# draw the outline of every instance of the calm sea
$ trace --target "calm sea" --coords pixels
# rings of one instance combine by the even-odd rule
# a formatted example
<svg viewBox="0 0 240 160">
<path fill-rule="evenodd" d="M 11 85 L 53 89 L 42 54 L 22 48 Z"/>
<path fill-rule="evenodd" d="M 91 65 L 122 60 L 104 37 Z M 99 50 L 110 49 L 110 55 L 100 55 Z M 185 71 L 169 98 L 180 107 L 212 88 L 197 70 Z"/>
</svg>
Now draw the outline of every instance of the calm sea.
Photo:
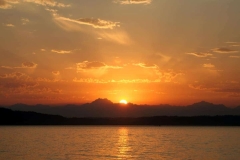
<svg viewBox="0 0 240 160">
<path fill-rule="evenodd" d="M 158 159 L 165 159 L 169 160 L 174 159 L 189 160 L 193 159 L 206 160 L 240 160 L 240 127 L 154 127 L 143 127 L 99 126 L 46 126 L 24 127 L 0 127 L 0 160 L 37 160 L 41 159 L 48 160 L 64 160 L 73 159 L 80 160 L 133 159 L 145 160 Z"/>
</svg>

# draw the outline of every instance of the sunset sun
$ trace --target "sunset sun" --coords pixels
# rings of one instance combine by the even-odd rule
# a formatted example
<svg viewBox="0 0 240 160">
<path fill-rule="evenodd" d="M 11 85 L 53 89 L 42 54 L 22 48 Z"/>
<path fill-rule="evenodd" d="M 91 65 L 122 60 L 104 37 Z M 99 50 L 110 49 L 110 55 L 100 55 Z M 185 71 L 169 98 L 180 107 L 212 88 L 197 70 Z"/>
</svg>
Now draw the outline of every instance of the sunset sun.
<svg viewBox="0 0 240 160">
<path fill-rule="evenodd" d="M 123 99 L 124 100 L 120 100 L 119 103 L 123 104 L 127 104 L 128 102 L 127 101 Z"/>
</svg>

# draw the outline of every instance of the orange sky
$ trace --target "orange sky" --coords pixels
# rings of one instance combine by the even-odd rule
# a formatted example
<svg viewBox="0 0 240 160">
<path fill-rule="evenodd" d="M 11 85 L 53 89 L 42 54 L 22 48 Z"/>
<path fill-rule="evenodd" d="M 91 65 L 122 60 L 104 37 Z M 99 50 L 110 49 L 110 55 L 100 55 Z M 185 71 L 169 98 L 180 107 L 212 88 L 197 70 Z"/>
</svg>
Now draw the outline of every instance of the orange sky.
<svg viewBox="0 0 240 160">
<path fill-rule="evenodd" d="M 203 100 L 215 103 L 222 103 L 228 106 L 235 106 L 240 105 L 240 17 L 240 0 L 131 0 L 106 0 L 102 1 L 76 0 L 0 0 L 0 104 L 9 104 L 20 103 L 35 104 L 39 103 L 46 104 L 81 103 L 90 102 L 98 98 L 107 98 L 114 102 L 124 99 L 133 103 L 142 104 L 159 104 L 166 103 L 176 105 L 184 105 Z"/>
</svg>

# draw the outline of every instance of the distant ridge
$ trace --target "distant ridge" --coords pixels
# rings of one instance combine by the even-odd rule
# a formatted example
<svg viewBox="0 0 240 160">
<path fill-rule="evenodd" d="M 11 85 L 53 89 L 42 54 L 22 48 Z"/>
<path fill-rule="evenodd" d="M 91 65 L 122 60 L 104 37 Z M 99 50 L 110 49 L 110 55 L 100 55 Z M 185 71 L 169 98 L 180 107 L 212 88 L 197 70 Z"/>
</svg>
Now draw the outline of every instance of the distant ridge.
<svg viewBox="0 0 240 160">
<path fill-rule="evenodd" d="M 58 106 L 50 107 L 52 106 L 37 104 L 39 105 L 33 105 L 17 104 L 7 107 L 10 109 L 18 111 L 32 111 L 40 113 L 49 114 L 60 115 L 66 117 L 131 117 L 154 116 L 206 116 L 227 115 L 240 115 L 240 106 L 233 108 L 229 108 L 221 104 L 215 104 L 204 101 L 198 102 L 191 105 L 185 106 L 172 106 L 167 104 L 163 105 L 139 105 L 130 103 L 124 106 L 124 107 L 118 103 L 114 103 L 106 98 L 99 98 L 90 103 L 79 105 L 70 105 Z"/>
<path fill-rule="evenodd" d="M 162 125 L 169 126 L 240 126 L 240 116 L 202 116 L 190 117 L 164 116 L 144 117 L 140 117 L 134 118 L 130 117 L 110 118 L 101 118 L 97 117 L 93 118 L 66 118 L 61 116 L 55 115 L 42 114 L 34 112 L 17 111 L 13 111 L 9 109 L 4 108 L 0 108 L 0 126 L 7 125 L 65 125 L 136 125 L 159 126 L 164 126 Z"/>
</svg>

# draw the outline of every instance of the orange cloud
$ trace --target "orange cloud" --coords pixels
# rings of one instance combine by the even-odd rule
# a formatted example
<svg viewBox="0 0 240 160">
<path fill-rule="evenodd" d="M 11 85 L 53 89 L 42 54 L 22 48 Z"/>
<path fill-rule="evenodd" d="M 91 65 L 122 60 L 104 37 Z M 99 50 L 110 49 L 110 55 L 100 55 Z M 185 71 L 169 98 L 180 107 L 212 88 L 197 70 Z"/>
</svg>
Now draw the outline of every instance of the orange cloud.
<svg viewBox="0 0 240 160">
<path fill-rule="evenodd" d="M 55 53 L 62 54 L 67 54 L 72 53 L 71 49 L 70 51 L 64 50 L 52 50 L 50 51 Z"/>
<path fill-rule="evenodd" d="M 0 78 L 18 78 L 24 75 L 24 73 L 18 72 L 14 72 L 14 73 L 1 75 L 0 74 Z"/>
<path fill-rule="evenodd" d="M 185 53 L 191 55 L 202 58 L 214 55 L 210 53 L 197 53 L 191 52 L 193 53 Z"/>
<path fill-rule="evenodd" d="M 54 71 L 51 73 L 55 76 L 61 75 L 60 74 L 60 72 L 58 71 Z"/>
<path fill-rule="evenodd" d="M 158 68 L 158 66 L 154 64 L 150 64 L 140 63 L 136 63 L 138 64 L 134 64 L 132 65 L 138 66 L 144 68 Z"/>
<path fill-rule="evenodd" d="M 7 27 L 14 27 L 16 26 L 10 23 L 8 24 L 3 24 Z"/>
<path fill-rule="evenodd" d="M 24 0 L 24 2 L 29 2 L 45 6 L 56 7 L 63 7 L 61 8 L 66 7 L 70 7 L 69 3 L 68 5 L 66 4 L 61 3 L 57 2 L 54 0 Z"/>
<path fill-rule="evenodd" d="M 209 63 L 207 64 L 203 64 L 203 67 L 208 68 L 214 68 L 215 66 L 213 64 Z"/>
<path fill-rule="evenodd" d="M 153 1 L 151 0 L 115 0 L 112 2 L 116 3 L 123 4 L 149 4 Z"/>
<path fill-rule="evenodd" d="M 12 8 L 12 4 L 20 3 L 19 2 L 19 0 L 0 0 L 0 9 L 8 9 Z"/>
<path fill-rule="evenodd" d="M 107 68 L 118 69 L 123 67 L 117 66 L 110 66 L 105 64 L 105 63 L 97 61 L 90 62 L 88 61 L 83 61 L 85 62 L 77 63 L 77 71 L 82 71 L 92 69 L 109 69 Z"/>
<path fill-rule="evenodd" d="M 87 18 L 73 19 L 68 18 L 60 16 L 56 14 L 54 14 L 54 16 L 55 20 L 60 21 L 58 22 L 65 23 L 61 21 L 66 21 L 76 23 L 76 24 L 92 26 L 93 28 L 106 29 L 113 29 L 115 27 L 120 27 L 119 22 L 114 22 L 106 20 L 104 20 L 97 18 Z M 64 24 L 65 26 L 67 25 L 65 24 Z"/>
</svg>

